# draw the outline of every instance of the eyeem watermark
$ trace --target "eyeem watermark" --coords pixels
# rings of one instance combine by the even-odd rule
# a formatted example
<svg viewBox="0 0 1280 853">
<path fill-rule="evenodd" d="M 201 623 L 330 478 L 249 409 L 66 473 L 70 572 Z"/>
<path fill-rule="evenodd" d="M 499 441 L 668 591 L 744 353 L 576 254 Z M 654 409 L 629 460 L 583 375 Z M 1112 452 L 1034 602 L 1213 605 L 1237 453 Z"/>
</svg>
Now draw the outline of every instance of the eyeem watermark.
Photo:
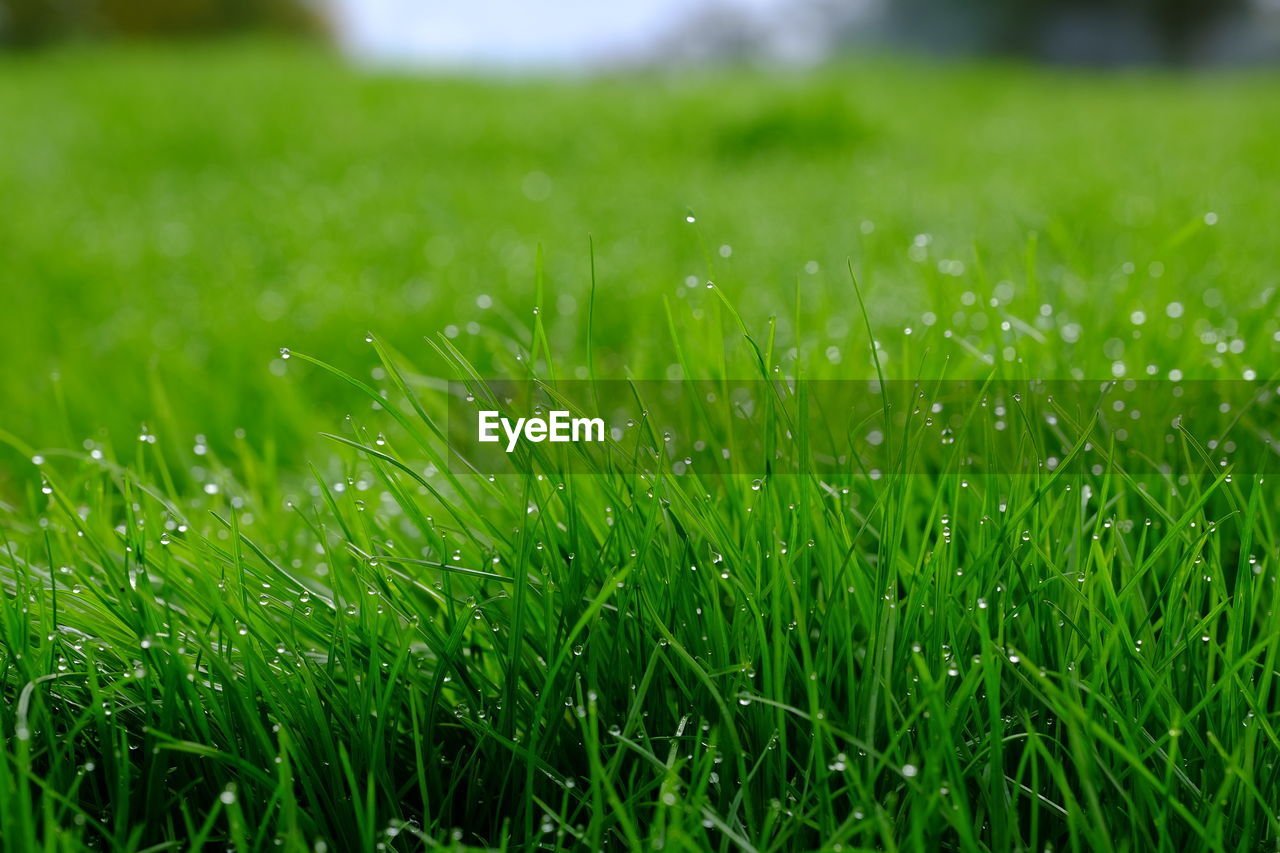
<svg viewBox="0 0 1280 853">
<path fill-rule="evenodd" d="M 494 380 L 450 383 L 447 433 L 451 463 L 459 470 L 489 474 L 643 472 L 693 477 L 806 475 L 830 484 L 856 476 L 880 477 L 892 474 L 1051 474 L 1058 472 L 1156 474 L 1176 485 L 1191 474 L 1261 475 L 1280 470 L 1280 386 L 1273 380 L 886 380 L 721 380 L 562 380 L 551 384 L 530 380 Z"/>
<path fill-rule="evenodd" d="M 501 442 L 505 436 L 507 453 L 513 453 L 521 440 L 536 443 L 547 441 L 555 443 L 603 442 L 605 438 L 605 424 L 603 418 L 573 417 L 568 410 L 553 410 L 545 417 L 521 417 L 514 420 L 504 417 L 496 410 L 483 410 L 478 412 L 478 441 L 486 443 Z"/>
</svg>

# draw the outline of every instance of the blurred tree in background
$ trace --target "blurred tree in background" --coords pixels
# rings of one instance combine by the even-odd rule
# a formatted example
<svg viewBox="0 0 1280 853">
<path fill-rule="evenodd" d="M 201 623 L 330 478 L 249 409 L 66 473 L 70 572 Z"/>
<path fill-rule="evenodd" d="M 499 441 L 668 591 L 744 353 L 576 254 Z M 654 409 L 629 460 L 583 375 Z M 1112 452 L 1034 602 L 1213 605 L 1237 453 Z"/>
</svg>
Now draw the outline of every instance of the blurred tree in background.
<svg viewBox="0 0 1280 853">
<path fill-rule="evenodd" d="M 1109 66 L 1137 64 L 1238 64 L 1280 59 L 1280 0 L 792 0 L 762 12 L 759 5 L 730 0 L 708 0 L 687 13 L 654 53 L 661 58 L 740 61 L 760 57 L 798 58 L 810 62 L 866 46 L 886 44 L 921 49 L 934 54 L 1017 56 L 1059 63 Z"/>
<path fill-rule="evenodd" d="M 888 0 L 889 21 L 895 33 L 910 40 L 924 39 L 938 46 L 955 46 L 996 54 L 1039 55 L 1101 61 L 1156 60 L 1180 64 L 1193 60 L 1203 42 L 1214 36 L 1221 25 L 1239 18 L 1250 8 L 1250 0 Z"/>
<path fill-rule="evenodd" d="M 320 36 L 327 30 L 324 18 L 314 6 L 302 0 L 0 0 L 0 45 L 11 47 L 34 47 L 62 38 L 145 37 L 181 37 L 265 30 Z"/>
</svg>

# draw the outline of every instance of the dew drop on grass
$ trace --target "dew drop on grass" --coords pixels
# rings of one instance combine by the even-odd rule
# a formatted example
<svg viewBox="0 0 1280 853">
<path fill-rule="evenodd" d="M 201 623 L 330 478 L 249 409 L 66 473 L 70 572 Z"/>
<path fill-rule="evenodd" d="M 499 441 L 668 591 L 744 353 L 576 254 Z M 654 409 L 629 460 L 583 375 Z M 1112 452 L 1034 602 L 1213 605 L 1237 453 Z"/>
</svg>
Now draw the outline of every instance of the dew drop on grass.
<svg viewBox="0 0 1280 853">
<path fill-rule="evenodd" d="M 281 347 L 279 351 L 280 357 L 286 360 L 291 357 L 291 353 L 288 347 Z"/>
</svg>

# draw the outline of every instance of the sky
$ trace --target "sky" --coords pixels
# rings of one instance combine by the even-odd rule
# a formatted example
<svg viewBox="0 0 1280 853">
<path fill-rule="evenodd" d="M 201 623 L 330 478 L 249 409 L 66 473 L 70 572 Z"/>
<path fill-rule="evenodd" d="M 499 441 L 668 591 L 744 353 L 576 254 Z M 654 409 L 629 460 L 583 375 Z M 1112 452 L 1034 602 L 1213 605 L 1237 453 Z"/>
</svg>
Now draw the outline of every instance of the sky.
<svg viewBox="0 0 1280 853">
<path fill-rule="evenodd" d="M 486 0 L 333 0 L 341 36 L 356 55 L 375 60 L 449 66 L 583 65 L 633 53 L 665 34 L 699 6 L 696 0 Z M 715 0 L 716 6 L 767 15 L 785 5 L 789 0 Z"/>
<path fill-rule="evenodd" d="M 830 34 L 822 18 L 799 14 L 806 0 L 312 0 L 326 5 L 333 13 L 339 37 L 354 56 L 367 62 L 464 69 L 588 68 L 650 57 L 654 47 L 702 9 L 715 8 L 744 14 L 767 41 L 763 49 L 771 58 L 804 62 L 826 55 Z M 1269 29 L 1236 20 L 1227 40 L 1217 39 L 1218 59 L 1274 55 L 1280 50 L 1280 0 L 1252 0 L 1254 8 L 1268 13 Z M 1102 48 L 1115 49 L 1115 37 L 1107 41 L 1108 28 L 1094 28 L 1084 46 L 1073 47 L 1075 59 L 1087 61 Z M 872 18 L 885 0 L 839 0 L 844 11 Z M 1056 35 L 1080 35 L 1078 29 Z M 714 42 L 715 32 L 704 33 Z"/>
</svg>

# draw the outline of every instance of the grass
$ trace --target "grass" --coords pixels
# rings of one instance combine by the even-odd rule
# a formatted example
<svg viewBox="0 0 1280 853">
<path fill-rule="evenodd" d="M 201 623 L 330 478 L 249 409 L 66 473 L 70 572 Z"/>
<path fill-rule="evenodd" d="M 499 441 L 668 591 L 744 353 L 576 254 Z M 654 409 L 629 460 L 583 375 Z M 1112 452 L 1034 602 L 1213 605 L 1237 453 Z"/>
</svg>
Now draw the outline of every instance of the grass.
<svg viewBox="0 0 1280 853">
<path fill-rule="evenodd" d="M 443 378 L 752 380 L 767 388 L 781 379 L 1157 377 L 1275 380 L 1280 343 L 1276 301 L 1273 74 L 1092 76 L 1007 67 L 927 67 L 882 60 L 781 77 L 745 70 L 568 81 L 462 80 L 359 73 L 323 56 L 252 44 L 172 51 L 72 52 L 0 62 L 0 180 L 3 280 L 0 606 L 0 846 L 12 850 L 552 848 L 706 850 L 1261 850 L 1280 842 L 1276 481 L 1199 459 L 1190 436 L 1149 451 L 1168 473 L 1145 473 L 1117 454 L 1095 469 L 970 477 L 961 464 L 920 476 L 904 455 L 873 479 L 852 467 L 820 476 L 675 474 L 650 458 L 564 477 L 551 454 L 532 457 L 534 475 L 492 478 L 448 463 Z M 752 417 L 761 435 L 802 437 L 824 424 L 766 405 Z"/>
</svg>

